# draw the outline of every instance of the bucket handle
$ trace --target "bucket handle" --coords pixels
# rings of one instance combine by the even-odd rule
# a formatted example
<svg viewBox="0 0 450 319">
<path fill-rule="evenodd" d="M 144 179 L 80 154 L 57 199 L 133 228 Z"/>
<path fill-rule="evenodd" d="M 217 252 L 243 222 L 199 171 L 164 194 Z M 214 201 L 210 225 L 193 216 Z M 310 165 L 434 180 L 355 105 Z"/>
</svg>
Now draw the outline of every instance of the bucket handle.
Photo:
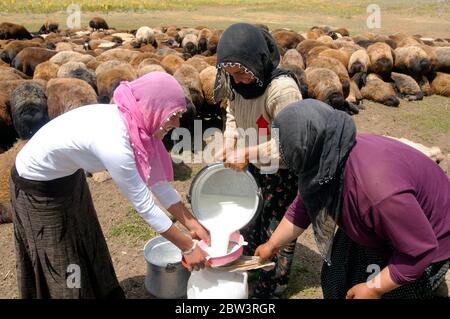
<svg viewBox="0 0 450 319">
<path fill-rule="evenodd" d="M 176 265 L 172 264 L 173 263 L 168 263 L 165 268 L 166 272 L 171 273 L 175 272 L 176 270 Z"/>
</svg>

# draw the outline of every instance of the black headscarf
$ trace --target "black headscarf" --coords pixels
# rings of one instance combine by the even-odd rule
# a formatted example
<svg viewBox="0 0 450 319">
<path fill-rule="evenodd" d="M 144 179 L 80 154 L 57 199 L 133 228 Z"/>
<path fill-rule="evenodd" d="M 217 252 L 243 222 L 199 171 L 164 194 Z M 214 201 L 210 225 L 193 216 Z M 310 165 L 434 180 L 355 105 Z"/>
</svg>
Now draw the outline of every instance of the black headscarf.
<svg viewBox="0 0 450 319">
<path fill-rule="evenodd" d="M 313 227 L 316 242 L 320 252 L 325 261 L 330 263 L 331 249 L 337 222 L 342 206 L 343 175 L 346 161 L 350 152 L 356 141 L 356 127 L 352 119 L 347 113 L 337 110 L 318 100 L 308 99 L 293 103 L 281 111 L 273 121 L 273 133 L 279 144 L 281 158 L 295 173 L 299 179 L 299 193 L 304 204 Z"/>
<path fill-rule="evenodd" d="M 230 26 L 223 33 L 218 44 L 217 51 L 217 72 L 214 95 L 217 103 L 223 98 L 223 88 L 225 85 L 227 91 L 229 87 L 246 99 L 253 99 L 263 94 L 270 83 L 274 78 L 283 75 L 289 75 L 296 81 L 298 86 L 300 87 L 294 74 L 290 71 L 278 68 L 277 67 L 280 61 L 280 55 L 275 41 L 268 31 L 246 23 L 238 23 Z M 224 66 L 237 66 L 241 67 L 256 77 L 256 82 L 252 84 L 237 84 L 223 69 Z M 233 101 L 234 96 L 233 92 L 226 92 L 228 98 Z"/>
</svg>

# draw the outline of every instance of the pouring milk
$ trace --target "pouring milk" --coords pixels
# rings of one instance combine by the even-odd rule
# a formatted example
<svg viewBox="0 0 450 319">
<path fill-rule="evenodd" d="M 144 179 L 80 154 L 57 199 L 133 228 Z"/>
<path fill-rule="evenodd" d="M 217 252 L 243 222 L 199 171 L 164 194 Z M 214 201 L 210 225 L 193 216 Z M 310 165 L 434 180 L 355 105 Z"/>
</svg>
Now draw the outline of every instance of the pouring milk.
<svg viewBox="0 0 450 319">
<path fill-rule="evenodd" d="M 227 254 L 232 247 L 231 244 L 229 248 L 229 238 L 232 233 L 240 229 L 247 224 L 253 215 L 255 202 L 256 198 L 228 195 L 203 194 L 199 206 L 199 221 L 210 231 L 211 241 L 211 245 L 207 252 L 212 257 L 223 256 Z"/>
</svg>

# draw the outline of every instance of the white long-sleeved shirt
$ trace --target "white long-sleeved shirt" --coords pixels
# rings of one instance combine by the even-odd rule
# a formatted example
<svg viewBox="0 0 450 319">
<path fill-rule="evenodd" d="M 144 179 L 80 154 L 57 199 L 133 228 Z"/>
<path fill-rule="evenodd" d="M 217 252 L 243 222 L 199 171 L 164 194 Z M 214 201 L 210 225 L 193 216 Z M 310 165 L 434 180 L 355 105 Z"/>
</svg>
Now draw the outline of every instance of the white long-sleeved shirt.
<svg viewBox="0 0 450 319">
<path fill-rule="evenodd" d="M 133 151 L 130 144 L 127 130 L 116 105 L 102 104 L 84 106 L 68 112 L 54 119 L 41 128 L 30 140 L 19 153 L 16 158 L 16 168 L 19 175 L 24 178 L 37 181 L 47 181 L 71 175 L 81 168 L 92 173 L 107 170 L 121 191 L 145 220 L 149 224 L 159 233 L 164 232 L 169 229 L 172 224 L 170 219 L 155 203 L 149 190 L 139 174 L 136 165 Z M 154 185 L 151 190 L 165 208 L 167 208 L 180 201 L 180 197 L 168 182 L 161 182 Z"/>
</svg>

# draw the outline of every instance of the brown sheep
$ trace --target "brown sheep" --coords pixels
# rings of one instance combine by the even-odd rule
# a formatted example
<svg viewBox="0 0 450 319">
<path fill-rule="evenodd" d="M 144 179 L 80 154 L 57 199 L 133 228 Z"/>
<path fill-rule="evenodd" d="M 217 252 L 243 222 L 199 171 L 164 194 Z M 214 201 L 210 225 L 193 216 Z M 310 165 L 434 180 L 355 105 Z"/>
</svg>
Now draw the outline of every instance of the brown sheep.
<svg viewBox="0 0 450 319">
<path fill-rule="evenodd" d="M 389 36 L 389 38 L 395 42 L 398 48 L 400 42 L 409 37 L 411 37 L 410 36 L 404 33 L 395 33 Z"/>
<path fill-rule="evenodd" d="M 328 49 L 321 51 L 318 55 L 319 57 L 324 56 L 328 57 L 333 58 L 339 61 L 345 66 L 347 66 L 349 62 L 350 58 L 350 54 L 345 50 L 337 49 Z"/>
<path fill-rule="evenodd" d="M 308 39 L 301 42 L 297 45 L 296 49 L 302 56 L 305 62 L 307 59 L 309 51 L 315 47 L 321 46 L 325 46 L 329 48 L 335 48 L 335 46 L 331 44 L 327 44 L 314 40 Z"/>
<path fill-rule="evenodd" d="M 190 94 L 193 103 L 195 107 L 199 109 L 203 106 L 204 100 L 201 81 L 200 80 L 199 73 L 193 66 L 186 64 L 182 64 L 176 70 L 173 75 L 176 80 L 180 83 L 180 85 L 187 88 Z"/>
<path fill-rule="evenodd" d="M 146 74 L 154 72 L 166 72 L 164 68 L 161 65 L 157 64 L 148 64 L 146 65 L 140 66 L 138 69 L 138 77 L 141 77 Z M 144 59 L 143 63 L 145 61 Z"/>
<path fill-rule="evenodd" d="M 203 60 L 208 63 L 208 64 L 212 66 L 216 66 L 217 62 L 217 56 L 215 55 L 213 56 L 204 57 Z"/>
<path fill-rule="evenodd" d="M 214 30 L 212 35 L 208 42 L 207 47 L 207 51 L 204 52 L 204 54 L 209 55 L 215 55 L 217 50 L 217 46 L 219 42 L 221 36 L 223 32 L 222 28 L 217 30 Z"/>
<path fill-rule="evenodd" d="M 322 30 L 317 28 L 313 28 L 313 29 L 305 33 L 307 34 L 302 35 L 305 39 L 310 40 L 316 40 L 321 36 L 326 35 L 326 33 Z"/>
<path fill-rule="evenodd" d="M 194 67 L 199 73 L 210 66 L 204 59 L 200 58 L 199 59 L 198 55 L 187 60 L 185 63 L 190 65 Z"/>
<path fill-rule="evenodd" d="M 422 45 L 423 43 L 423 42 L 416 38 L 409 36 L 408 36 L 397 42 L 395 42 L 397 46 L 397 48 L 400 47 L 406 47 L 411 46 Z"/>
<path fill-rule="evenodd" d="M 353 42 L 354 41 L 350 38 L 341 38 L 339 39 L 334 41 L 333 44 L 336 48 L 344 50 L 350 54 L 350 55 L 359 50 L 363 49 L 366 50 L 364 48 L 360 46 Z"/>
<path fill-rule="evenodd" d="M 288 50 L 287 50 L 282 59 L 280 65 L 294 65 L 304 70 L 305 69 L 305 65 L 302 57 L 300 53 L 295 49 L 290 49 Z"/>
<path fill-rule="evenodd" d="M 206 28 L 204 28 L 200 30 L 198 36 L 198 47 L 199 53 L 203 53 L 203 52 L 207 51 L 208 47 L 208 43 L 211 38 L 213 34 L 213 33 L 210 29 Z"/>
<path fill-rule="evenodd" d="M 347 69 L 341 62 L 336 59 L 329 57 L 324 56 L 320 56 L 312 60 L 307 64 L 308 68 L 326 68 L 332 70 L 339 78 L 342 85 L 343 93 L 345 98 L 348 96 L 350 88 L 350 78 L 348 74 Z"/>
<path fill-rule="evenodd" d="M 98 102 L 97 95 L 92 87 L 83 80 L 72 78 L 59 78 L 57 79 L 53 79 L 48 82 L 46 89 L 46 94 L 48 101 L 48 115 L 50 119 L 52 119 L 66 112 L 81 106 L 99 103 Z"/>
<path fill-rule="evenodd" d="M 435 47 L 434 50 L 436 57 L 436 70 L 441 72 L 450 73 L 450 47 Z"/>
<path fill-rule="evenodd" d="M 129 63 L 132 59 L 140 54 L 141 53 L 134 51 L 120 48 L 116 48 L 104 52 L 100 55 L 96 57 L 97 59 L 98 60 L 103 62 L 115 59 L 123 61 Z"/>
<path fill-rule="evenodd" d="M 141 63 L 137 66 L 137 70 L 138 69 L 151 65 L 157 65 L 161 66 L 162 70 L 163 69 L 165 68 L 162 68 L 160 60 L 159 60 L 155 58 L 151 57 L 152 58 L 147 58 L 141 61 Z"/>
<path fill-rule="evenodd" d="M 9 106 L 9 94 L 3 93 L 5 92 L 0 92 L 0 153 L 2 153 L 9 149 L 15 142 L 17 138 L 17 134 L 15 131 L 13 124 Z"/>
<path fill-rule="evenodd" d="M 225 98 L 217 103 L 214 97 L 214 93 L 216 74 L 217 71 L 215 67 L 209 66 L 201 72 L 199 76 L 201 81 L 202 91 L 205 98 L 205 102 L 204 107 L 199 110 L 198 111 L 201 117 L 215 117 L 220 116 L 224 121 L 224 116 L 226 113 L 227 101 Z"/>
<path fill-rule="evenodd" d="M 367 50 L 361 49 L 356 51 L 352 54 L 348 63 L 348 71 L 351 76 L 352 76 L 357 73 L 367 73 L 370 65 L 370 60 L 369 56 L 366 51 Z"/>
<path fill-rule="evenodd" d="M 29 77 L 25 75 L 22 76 L 22 72 L 8 66 L 4 67 L 3 65 L 1 68 L 0 66 L 0 81 L 19 80 L 24 79 L 28 79 Z"/>
<path fill-rule="evenodd" d="M 300 91 L 303 98 L 309 97 L 308 96 L 308 89 L 305 71 L 297 65 L 294 65 L 287 63 L 283 64 L 280 64 L 280 67 L 287 70 L 291 71 L 295 76 L 297 80 L 300 87 Z"/>
<path fill-rule="evenodd" d="M 434 94 L 441 95 L 441 96 L 450 97 L 450 74 L 440 72 L 436 72 L 436 77 L 432 80 L 431 85 L 432 90 Z"/>
<path fill-rule="evenodd" d="M 112 42 L 102 39 L 93 39 L 91 40 L 90 40 L 84 45 L 87 50 L 95 50 L 103 48 L 105 48 L 105 45 L 108 45 L 108 49 L 109 47 L 114 48 L 119 46 L 116 43 Z"/>
<path fill-rule="evenodd" d="M 318 38 L 317 37 L 317 41 L 328 44 L 332 44 L 333 42 L 333 38 L 328 35 L 323 35 Z"/>
<path fill-rule="evenodd" d="M 62 52 L 57 52 L 50 60 L 50 62 L 60 65 L 62 65 L 69 62 L 82 62 L 86 64 L 93 60 L 95 58 L 94 57 L 88 54 L 83 54 L 78 52 L 70 51 L 60 51 Z"/>
<path fill-rule="evenodd" d="M 31 39 L 33 38 L 29 31 L 24 27 L 21 25 L 16 24 L 7 22 L 4 22 L 0 24 L 0 39 L 16 39 L 20 40 L 25 39 Z"/>
<path fill-rule="evenodd" d="M 400 47 L 394 50 L 395 56 L 395 67 L 399 72 L 404 73 L 411 75 L 415 77 L 419 77 L 431 71 L 432 67 L 431 62 L 426 52 L 421 47 L 417 46 L 409 46 L 405 47 Z"/>
<path fill-rule="evenodd" d="M 89 21 L 89 25 L 94 31 L 97 30 L 101 30 L 101 29 L 105 30 L 109 29 L 109 27 L 105 20 L 103 18 L 99 17 L 94 17 Z"/>
<path fill-rule="evenodd" d="M 9 182 L 11 171 L 15 161 L 17 155 L 26 143 L 26 140 L 20 140 L 15 143 L 13 147 L 6 152 L 0 155 L 0 224 L 12 222 L 12 210 L 10 196 Z"/>
<path fill-rule="evenodd" d="M 113 60 L 115 59 L 100 63 L 96 68 L 97 69 L 95 71 L 97 78 L 100 73 L 106 72 L 111 69 L 117 66 L 128 64 L 124 61 L 116 60 Z"/>
<path fill-rule="evenodd" d="M 156 59 L 157 57 L 157 55 L 153 53 L 148 52 L 146 53 L 141 53 L 132 58 L 129 63 L 131 66 L 137 70 L 142 61 L 152 58 Z"/>
<path fill-rule="evenodd" d="M 282 31 L 272 32 L 272 36 L 276 42 L 281 55 L 285 54 L 287 50 L 291 49 L 295 49 L 299 43 L 306 39 L 295 31 L 280 30 Z"/>
<path fill-rule="evenodd" d="M 370 71 L 387 78 L 390 74 L 394 65 L 394 56 L 393 51 L 391 47 L 385 43 L 378 42 L 369 46 L 367 50 L 370 60 Z"/>
<path fill-rule="evenodd" d="M 12 62 L 12 66 L 17 69 L 30 76 L 33 76 L 35 67 L 39 64 L 47 61 L 57 53 L 56 51 L 46 49 L 37 47 L 26 47 L 16 56 Z"/>
<path fill-rule="evenodd" d="M 423 93 L 420 88 L 416 81 L 411 77 L 405 74 L 403 74 L 392 72 L 391 77 L 395 84 L 397 91 L 401 98 L 403 98 L 409 101 L 418 100 L 423 100 Z"/>
<path fill-rule="evenodd" d="M 357 83 L 352 79 L 350 81 L 350 92 L 346 100 L 348 102 L 358 106 L 362 104 L 363 98 Z"/>
<path fill-rule="evenodd" d="M 435 72 L 438 65 L 438 61 L 436 53 L 434 48 L 423 44 L 418 46 L 425 51 L 430 61 L 430 72 Z"/>
<path fill-rule="evenodd" d="M 33 79 L 41 79 L 47 81 L 51 79 L 56 78 L 58 73 L 59 67 L 60 66 L 56 64 L 49 61 L 46 61 L 36 66 L 35 71 L 33 77 Z"/>
<path fill-rule="evenodd" d="M 99 65 L 103 63 L 99 61 L 95 58 L 90 61 L 91 62 L 86 63 L 87 68 L 93 70 L 95 72 Z"/>
<path fill-rule="evenodd" d="M 15 40 L 6 44 L 3 51 L 0 56 L 3 61 L 7 63 L 11 63 L 18 53 L 27 47 L 39 47 L 40 45 L 38 42 L 25 40 Z"/>
<path fill-rule="evenodd" d="M 429 79 L 425 76 L 422 76 L 422 77 L 416 80 L 421 89 L 422 93 L 423 91 L 424 96 L 431 96 L 433 93 Z"/>
<path fill-rule="evenodd" d="M 208 66 L 208 67 L 201 71 L 199 75 L 200 80 L 203 94 L 206 102 L 209 105 L 215 105 L 216 103 L 214 97 L 214 92 L 216 75 L 217 71 L 215 67 L 211 66 Z"/>
<path fill-rule="evenodd" d="M 306 62 L 306 66 L 313 60 L 317 58 L 321 52 L 322 52 L 329 49 L 329 47 L 325 46 L 317 46 L 308 51 L 307 56 Z"/>
<path fill-rule="evenodd" d="M 384 105 L 396 107 L 400 104 L 400 102 L 392 85 L 388 83 L 384 82 L 380 76 L 372 73 L 367 76 L 365 86 L 361 89 L 361 93 L 364 98 L 372 101 L 384 104 Z"/>
<path fill-rule="evenodd" d="M 343 37 L 348 36 L 346 37 L 350 36 L 350 35 L 349 31 L 345 28 L 339 28 L 334 30 L 333 31 L 333 32 L 338 33 Z"/>
<path fill-rule="evenodd" d="M 165 69 L 167 72 L 173 75 L 180 66 L 184 64 L 184 60 L 180 57 L 177 55 L 173 54 L 169 54 L 162 59 L 161 64 Z"/>
<path fill-rule="evenodd" d="M 342 85 L 337 75 L 331 70 L 324 68 L 308 68 L 305 70 L 308 88 L 308 97 L 320 100 L 339 110 L 345 110 L 352 114 L 358 113 L 358 109 L 347 102 L 346 102 L 343 94 Z"/>
<path fill-rule="evenodd" d="M 137 75 L 136 71 L 128 64 L 122 64 L 115 67 L 109 70 L 103 72 L 97 73 L 97 86 L 99 98 L 99 103 L 110 103 L 112 97 L 115 90 L 121 81 L 132 81 L 136 79 Z"/>
<path fill-rule="evenodd" d="M 66 51 L 74 51 L 77 46 L 76 44 L 68 42 L 58 42 L 55 47 L 55 51 L 59 52 Z"/>
<path fill-rule="evenodd" d="M 97 90 L 96 81 L 96 77 L 95 72 L 87 68 L 85 64 L 81 62 L 70 62 L 61 66 L 58 71 L 57 78 L 74 78 L 82 80 L 89 84 L 94 90 Z"/>
</svg>

